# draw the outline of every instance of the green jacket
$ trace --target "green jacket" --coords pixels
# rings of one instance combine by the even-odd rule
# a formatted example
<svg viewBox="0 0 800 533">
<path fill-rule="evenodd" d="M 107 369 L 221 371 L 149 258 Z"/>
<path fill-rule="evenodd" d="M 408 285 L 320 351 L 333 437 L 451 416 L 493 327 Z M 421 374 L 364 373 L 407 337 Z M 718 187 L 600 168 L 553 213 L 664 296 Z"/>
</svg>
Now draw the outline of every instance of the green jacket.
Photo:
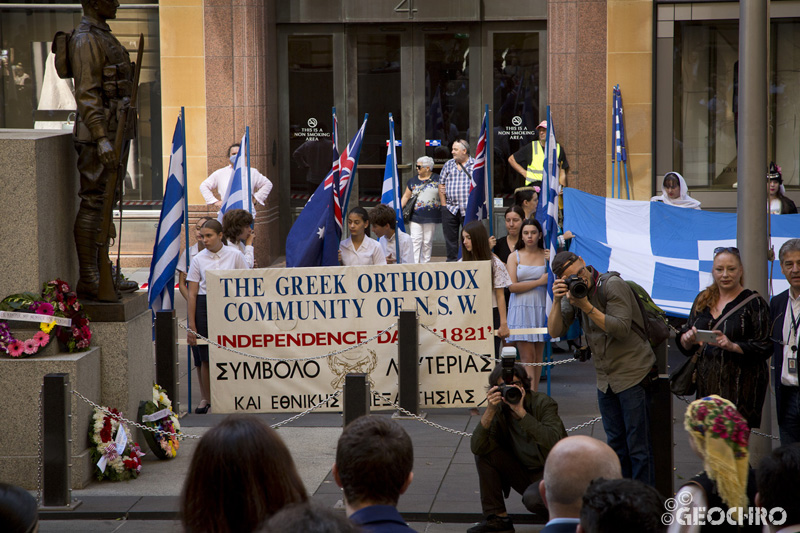
<svg viewBox="0 0 800 533">
<path fill-rule="evenodd" d="M 558 404 L 545 393 L 527 391 L 523 400 L 526 415 L 518 421 L 506 407 L 496 414 L 488 430 L 479 423 L 471 438 L 471 452 L 476 455 L 485 455 L 499 447 L 511 450 L 524 466 L 530 469 L 542 469 L 548 454 L 557 441 L 567 436 L 563 423 L 558 414 Z"/>
</svg>

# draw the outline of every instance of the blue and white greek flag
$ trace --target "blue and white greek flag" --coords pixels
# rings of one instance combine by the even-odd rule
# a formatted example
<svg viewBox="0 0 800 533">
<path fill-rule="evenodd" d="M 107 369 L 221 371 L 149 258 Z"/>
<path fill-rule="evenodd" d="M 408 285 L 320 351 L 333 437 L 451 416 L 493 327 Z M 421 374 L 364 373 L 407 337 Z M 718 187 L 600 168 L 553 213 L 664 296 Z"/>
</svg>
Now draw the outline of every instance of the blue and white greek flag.
<svg viewBox="0 0 800 533">
<path fill-rule="evenodd" d="M 389 114 L 390 134 L 390 139 L 388 143 L 387 154 L 384 177 L 382 188 L 381 203 L 390 206 L 395 210 L 396 218 L 396 227 L 404 232 L 405 229 L 400 199 L 401 197 L 397 167 L 396 145 L 394 131 L 394 121 L 391 113 Z"/>
<path fill-rule="evenodd" d="M 233 174 L 229 182 L 228 187 L 222 200 L 222 205 L 217 219 L 222 223 L 223 215 L 228 211 L 234 209 L 245 209 L 255 216 L 255 212 L 253 208 L 252 197 L 249 175 L 249 129 L 247 129 L 242 139 L 240 148 L 233 165 Z"/>
<path fill-rule="evenodd" d="M 545 247 L 550 250 L 550 260 L 547 264 L 547 270 L 548 280 L 546 302 L 546 314 L 549 316 L 553 301 L 553 295 L 552 286 L 555 279 L 551 266 L 557 252 L 558 244 L 558 198 L 559 180 L 558 149 L 550 109 L 548 105 L 547 110 L 547 135 L 546 139 L 542 186 L 536 218 L 542 223 L 544 242 Z"/>
<path fill-rule="evenodd" d="M 627 280 L 635 281 L 648 291 L 656 303 L 670 315 L 688 316 L 693 301 L 699 292 L 710 285 L 714 248 L 736 246 L 736 214 L 704 211 L 675 207 L 658 202 L 636 201 L 599 197 L 567 187 L 564 191 L 564 227 L 575 234 L 570 250 L 581 257 L 600 272 L 617 271 Z M 771 215 L 771 243 L 777 251 L 785 241 L 797 237 L 800 224 L 800 214 L 790 215 Z M 778 294 L 788 288 L 788 283 L 781 273 L 777 259 L 773 265 L 772 294 Z"/>
<path fill-rule="evenodd" d="M 175 272 L 180 253 L 181 226 L 184 220 L 185 170 L 184 164 L 185 140 L 182 121 L 179 117 L 174 131 L 168 178 L 165 190 L 153 253 L 148 284 L 149 307 L 154 311 L 171 310 L 173 306 Z"/>
</svg>

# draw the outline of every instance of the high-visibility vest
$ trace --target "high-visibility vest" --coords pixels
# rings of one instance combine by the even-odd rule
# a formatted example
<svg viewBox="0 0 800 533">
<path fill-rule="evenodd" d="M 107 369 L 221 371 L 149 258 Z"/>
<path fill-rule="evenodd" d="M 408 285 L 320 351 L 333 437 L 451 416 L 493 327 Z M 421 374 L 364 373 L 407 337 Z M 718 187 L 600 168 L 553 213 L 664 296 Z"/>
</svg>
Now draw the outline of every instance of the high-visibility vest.
<svg viewBox="0 0 800 533">
<path fill-rule="evenodd" d="M 531 161 L 527 168 L 525 184 L 526 186 L 530 186 L 535 182 L 543 182 L 543 169 L 545 154 L 545 150 L 542 148 L 539 140 L 534 140 L 532 143 L 532 152 Z M 556 146 L 558 155 L 561 155 L 560 145 L 557 142 Z"/>
</svg>

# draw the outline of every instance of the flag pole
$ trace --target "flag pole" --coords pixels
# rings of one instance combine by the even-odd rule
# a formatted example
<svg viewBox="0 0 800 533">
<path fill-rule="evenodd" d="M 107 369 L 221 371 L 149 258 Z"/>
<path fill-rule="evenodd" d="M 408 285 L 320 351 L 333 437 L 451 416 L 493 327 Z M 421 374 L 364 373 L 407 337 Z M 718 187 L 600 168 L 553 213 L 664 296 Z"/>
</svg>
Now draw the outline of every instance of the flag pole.
<svg viewBox="0 0 800 533">
<path fill-rule="evenodd" d="M 612 87 L 612 166 L 611 164 L 612 175 L 611 186 L 612 184 L 611 197 L 615 198 L 615 193 L 616 149 L 617 110 L 616 91 L 616 87 Z"/>
<path fill-rule="evenodd" d="M 398 182 L 397 165 L 394 127 L 394 123 L 392 113 L 389 113 L 390 137 L 390 148 L 392 156 L 392 178 L 393 200 L 393 209 L 395 213 L 395 217 L 397 220 L 398 202 L 398 190 L 397 192 Z M 399 237 L 400 228 L 395 220 L 395 232 L 396 264 L 401 264 Z"/>
<path fill-rule="evenodd" d="M 355 179 L 355 172 L 357 168 L 357 159 L 356 161 L 356 165 L 354 165 L 353 171 L 349 179 L 348 188 L 344 204 L 341 207 L 343 215 L 348 211 L 349 205 L 350 196 L 352 192 L 354 179 Z M 362 123 L 367 121 L 368 117 L 368 113 L 365 113 Z M 360 150 L 359 155 L 360 157 Z"/>
<path fill-rule="evenodd" d="M 185 110 L 184 106 L 181 106 L 180 114 L 179 118 L 182 126 L 182 137 L 181 141 L 183 146 L 182 162 L 184 171 L 184 192 L 183 196 L 184 204 L 184 225 L 185 241 L 186 263 L 186 271 L 188 275 L 190 264 L 189 229 L 188 191 L 188 176 L 187 165 L 186 142 L 186 133 Z M 191 370 L 192 358 L 191 347 L 187 346 L 188 401 L 188 410 L 191 411 L 192 399 L 192 383 Z"/>
<path fill-rule="evenodd" d="M 249 126 L 246 126 L 246 145 L 247 168 L 248 186 L 247 190 L 248 204 L 248 210 L 251 214 L 255 211 L 253 210 L 252 197 L 252 185 L 251 178 L 250 147 Z"/>
<path fill-rule="evenodd" d="M 486 192 L 487 211 L 489 220 L 489 235 L 493 235 L 493 190 L 491 176 L 491 163 L 490 154 L 494 154 L 491 150 L 491 134 L 493 130 L 490 130 L 489 111 L 489 105 L 486 103 L 484 117 L 486 137 L 485 158 L 484 166 L 485 170 Z"/>
</svg>

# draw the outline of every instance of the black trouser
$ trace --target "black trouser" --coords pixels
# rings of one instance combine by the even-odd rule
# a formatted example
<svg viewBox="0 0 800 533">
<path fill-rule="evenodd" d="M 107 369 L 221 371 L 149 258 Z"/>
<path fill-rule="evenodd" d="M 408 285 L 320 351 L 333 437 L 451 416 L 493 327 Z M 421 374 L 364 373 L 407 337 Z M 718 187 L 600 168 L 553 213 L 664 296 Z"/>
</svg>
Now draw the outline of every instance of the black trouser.
<svg viewBox="0 0 800 533">
<path fill-rule="evenodd" d="M 502 448 L 498 448 L 485 455 L 475 457 L 479 481 L 481 504 L 484 515 L 500 515 L 506 512 L 504 498 L 510 493 L 510 487 L 523 496 L 522 500 L 525 507 L 533 513 L 542 513 L 544 509 L 543 502 L 539 493 L 539 482 L 543 475 L 543 469 L 531 470 L 527 468 L 509 451 Z"/>
<path fill-rule="evenodd" d="M 445 240 L 447 260 L 449 262 L 458 260 L 458 253 L 461 235 L 460 235 L 463 222 L 463 217 L 459 209 L 455 214 L 451 213 L 444 205 L 441 209 L 442 217 L 442 223 L 443 235 Z"/>
</svg>

